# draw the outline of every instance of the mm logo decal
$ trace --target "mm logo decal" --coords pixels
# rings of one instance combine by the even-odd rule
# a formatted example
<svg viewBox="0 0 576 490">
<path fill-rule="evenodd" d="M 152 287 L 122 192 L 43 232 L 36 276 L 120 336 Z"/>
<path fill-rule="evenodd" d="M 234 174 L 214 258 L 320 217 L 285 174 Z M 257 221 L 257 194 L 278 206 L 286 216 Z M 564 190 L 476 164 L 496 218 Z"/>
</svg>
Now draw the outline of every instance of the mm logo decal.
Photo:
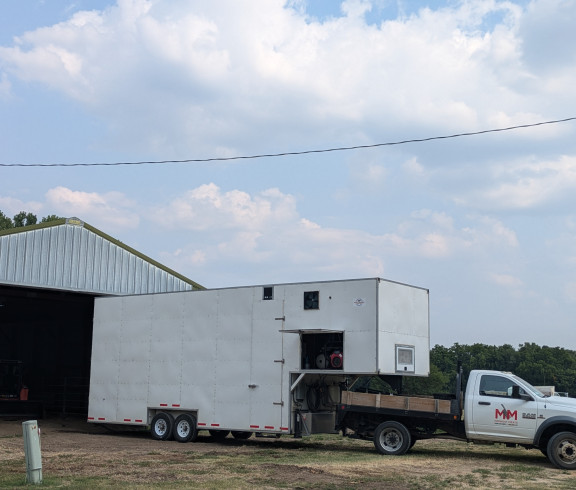
<svg viewBox="0 0 576 490">
<path fill-rule="evenodd" d="M 507 409 L 503 404 L 501 410 L 497 408 L 495 410 L 494 423 L 498 425 L 517 425 L 518 421 L 518 414 L 517 410 L 512 411 Z"/>
</svg>

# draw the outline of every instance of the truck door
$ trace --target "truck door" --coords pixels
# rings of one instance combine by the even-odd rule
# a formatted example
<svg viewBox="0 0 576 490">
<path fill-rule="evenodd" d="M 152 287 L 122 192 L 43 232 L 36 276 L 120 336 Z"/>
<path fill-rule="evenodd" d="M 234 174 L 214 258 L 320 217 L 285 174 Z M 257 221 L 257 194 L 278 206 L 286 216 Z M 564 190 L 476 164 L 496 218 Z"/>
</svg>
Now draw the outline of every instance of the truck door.
<svg viewBox="0 0 576 490">
<path fill-rule="evenodd" d="M 259 288 L 255 288 L 255 294 L 253 318 L 252 339 L 252 358 L 249 389 L 250 397 L 250 427 L 253 432 L 280 431 L 287 426 L 284 414 L 287 408 L 283 399 L 283 375 L 284 365 L 283 340 L 281 331 L 283 322 L 283 306 L 282 288 L 276 287 L 264 287 L 260 293 Z"/>
<path fill-rule="evenodd" d="M 531 443 L 534 437 L 538 413 L 538 402 L 529 395 L 529 400 L 520 397 L 528 394 L 513 380 L 506 376 L 495 374 L 483 374 L 476 378 L 472 397 L 466 401 L 466 417 L 468 438 L 518 443 Z"/>
</svg>

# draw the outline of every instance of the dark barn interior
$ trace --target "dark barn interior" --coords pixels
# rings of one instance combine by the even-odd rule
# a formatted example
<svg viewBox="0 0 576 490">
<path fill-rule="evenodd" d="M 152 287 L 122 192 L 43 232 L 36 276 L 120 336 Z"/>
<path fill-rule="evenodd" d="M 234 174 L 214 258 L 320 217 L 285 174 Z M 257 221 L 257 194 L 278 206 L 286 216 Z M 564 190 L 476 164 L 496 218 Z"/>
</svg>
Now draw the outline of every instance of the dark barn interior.
<svg viewBox="0 0 576 490">
<path fill-rule="evenodd" d="M 94 295 L 52 290 L 0 285 L 0 361 L 21 361 L 18 366 L 13 363 L 4 367 L 1 400 L 3 406 L 14 402 L 9 391 L 16 382 L 16 369 L 21 370 L 21 384 L 28 388 L 27 399 L 40 405 L 43 412 L 62 415 L 87 413 L 91 350 Z"/>
</svg>

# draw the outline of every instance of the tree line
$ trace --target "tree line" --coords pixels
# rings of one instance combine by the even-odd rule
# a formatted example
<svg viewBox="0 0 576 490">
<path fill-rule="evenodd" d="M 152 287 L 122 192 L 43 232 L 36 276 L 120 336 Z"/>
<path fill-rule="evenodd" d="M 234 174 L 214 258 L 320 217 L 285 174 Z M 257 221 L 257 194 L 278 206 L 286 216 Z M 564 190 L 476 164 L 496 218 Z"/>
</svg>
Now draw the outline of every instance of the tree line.
<svg viewBox="0 0 576 490">
<path fill-rule="evenodd" d="M 404 385 L 404 391 L 413 393 L 428 394 L 454 392 L 455 387 L 458 362 L 462 364 L 464 383 L 468 378 L 469 372 L 474 369 L 487 369 L 511 372 L 522 378 L 535 386 L 554 386 L 556 392 L 567 393 L 571 396 L 576 396 L 576 351 L 558 347 L 540 346 L 534 343 L 525 343 L 516 348 L 508 344 L 498 346 L 481 344 L 465 345 L 456 343 L 450 347 L 435 345 L 430 352 L 430 376 L 426 378 L 406 378 Z"/>
<path fill-rule="evenodd" d="M 36 215 L 32 213 L 28 212 L 22 211 L 18 213 L 12 218 L 8 217 L 0 210 L 0 231 L 3 230 L 26 226 L 33 225 L 38 223 L 38 219 Z M 43 223 L 60 219 L 62 218 L 54 214 L 42 217 L 40 223 Z"/>
</svg>

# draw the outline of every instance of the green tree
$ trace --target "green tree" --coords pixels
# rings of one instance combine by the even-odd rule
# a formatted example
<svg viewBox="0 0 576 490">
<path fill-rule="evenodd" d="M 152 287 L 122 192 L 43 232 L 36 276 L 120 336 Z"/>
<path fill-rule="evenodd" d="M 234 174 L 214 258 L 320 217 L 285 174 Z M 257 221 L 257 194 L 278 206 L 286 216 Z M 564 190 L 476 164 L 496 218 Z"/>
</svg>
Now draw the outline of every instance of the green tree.
<svg viewBox="0 0 576 490">
<path fill-rule="evenodd" d="M 443 372 L 435 365 L 431 362 L 430 367 L 430 374 L 427 378 L 419 377 L 405 377 L 403 381 L 403 393 L 407 394 L 430 395 L 441 393 L 453 393 L 454 387 L 450 385 L 451 374 Z"/>
<path fill-rule="evenodd" d="M 1 211 L 0 212 L 0 230 L 2 230 L 9 229 L 14 227 L 13 221 L 8 217 Z"/>
<path fill-rule="evenodd" d="M 464 385 L 472 369 L 488 369 L 513 372 L 535 386 L 554 386 L 557 392 L 566 392 L 576 397 L 576 351 L 569 350 L 559 347 L 540 346 L 533 343 L 520 344 L 517 350 L 509 344 L 500 346 L 480 344 L 466 345 L 456 343 L 450 347 L 437 345 L 432 348 L 430 353 L 431 373 L 433 365 L 448 378 L 447 391 L 450 392 L 454 388 L 458 361 L 462 363 Z"/>
<path fill-rule="evenodd" d="M 44 223 L 61 219 L 65 219 L 64 218 L 53 214 L 44 217 L 41 219 L 41 223 Z"/>
<path fill-rule="evenodd" d="M 11 219 L 7 216 L 0 210 L 0 230 L 4 230 L 13 228 L 26 226 L 33 225 L 38 223 L 38 219 L 36 215 L 32 213 L 23 211 L 17 214 Z M 44 223 L 57 220 L 62 218 L 56 215 L 52 214 L 46 216 L 42 218 L 40 222 Z"/>
<path fill-rule="evenodd" d="M 32 213 L 26 213 L 25 211 L 21 211 L 21 212 L 15 215 L 13 219 L 14 225 L 15 227 L 19 227 L 32 225 L 37 223 L 37 216 Z"/>
</svg>

